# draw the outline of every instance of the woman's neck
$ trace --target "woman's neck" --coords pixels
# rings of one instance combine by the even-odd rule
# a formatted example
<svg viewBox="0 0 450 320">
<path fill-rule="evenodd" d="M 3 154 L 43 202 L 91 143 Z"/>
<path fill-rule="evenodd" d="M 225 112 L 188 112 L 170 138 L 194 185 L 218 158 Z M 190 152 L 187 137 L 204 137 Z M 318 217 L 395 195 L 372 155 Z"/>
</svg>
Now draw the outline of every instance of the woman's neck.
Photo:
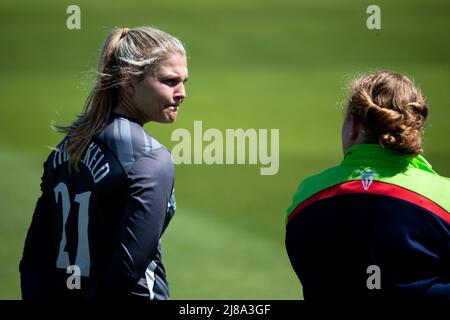
<svg viewBox="0 0 450 320">
<path fill-rule="evenodd" d="M 145 116 L 135 105 L 128 96 L 122 96 L 113 111 L 114 112 L 136 120 L 139 124 L 143 125 L 148 121 Z"/>
</svg>

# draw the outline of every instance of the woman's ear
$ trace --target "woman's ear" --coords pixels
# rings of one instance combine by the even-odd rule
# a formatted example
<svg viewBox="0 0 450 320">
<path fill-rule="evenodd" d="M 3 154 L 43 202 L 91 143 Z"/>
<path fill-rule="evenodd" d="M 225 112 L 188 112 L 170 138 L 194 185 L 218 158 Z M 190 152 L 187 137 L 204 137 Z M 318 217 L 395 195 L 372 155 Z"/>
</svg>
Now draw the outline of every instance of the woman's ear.
<svg viewBox="0 0 450 320">
<path fill-rule="evenodd" d="M 350 129 L 349 136 L 350 140 L 354 142 L 355 141 L 357 140 L 360 134 L 360 130 L 361 126 L 359 122 L 356 117 L 352 114 L 350 114 L 349 117 L 350 125 Z"/>
<path fill-rule="evenodd" d="M 128 82 L 125 83 L 120 85 L 121 88 L 123 92 L 130 96 L 133 96 L 135 91 L 134 84 L 131 82 L 126 81 Z"/>
<path fill-rule="evenodd" d="M 356 117 L 349 112 L 348 111 L 342 127 L 342 149 L 345 155 L 346 150 L 357 142 L 357 140 L 360 134 L 359 132 L 360 128 L 360 124 Z"/>
</svg>

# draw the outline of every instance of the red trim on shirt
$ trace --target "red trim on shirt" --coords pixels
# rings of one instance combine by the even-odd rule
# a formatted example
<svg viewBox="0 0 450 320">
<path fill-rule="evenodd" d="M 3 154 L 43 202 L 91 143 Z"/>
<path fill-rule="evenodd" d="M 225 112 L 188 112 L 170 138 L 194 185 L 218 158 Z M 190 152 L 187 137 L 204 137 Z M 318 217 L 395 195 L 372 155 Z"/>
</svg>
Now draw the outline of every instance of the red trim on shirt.
<svg viewBox="0 0 450 320">
<path fill-rule="evenodd" d="M 332 186 L 313 195 L 301 202 L 291 213 L 288 218 L 288 222 L 292 220 L 296 214 L 304 208 L 313 203 L 318 201 L 336 196 L 347 194 L 370 194 L 387 196 L 403 200 L 421 207 L 435 214 L 448 223 L 450 223 L 450 214 L 444 209 L 431 200 L 419 194 L 412 191 L 393 184 L 377 181 L 372 181 L 371 185 L 365 190 L 361 181 L 359 180 L 351 180 L 353 181 L 348 181 Z"/>
</svg>

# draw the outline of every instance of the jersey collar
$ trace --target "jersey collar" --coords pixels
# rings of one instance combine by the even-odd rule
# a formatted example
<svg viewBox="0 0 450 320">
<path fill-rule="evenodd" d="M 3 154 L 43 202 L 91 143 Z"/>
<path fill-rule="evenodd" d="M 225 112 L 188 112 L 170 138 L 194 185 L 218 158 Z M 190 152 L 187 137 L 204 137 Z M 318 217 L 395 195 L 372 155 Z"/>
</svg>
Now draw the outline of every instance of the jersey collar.
<svg viewBox="0 0 450 320">
<path fill-rule="evenodd" d="M 415 156 L 404 155 L 397 151 L 382 147 L 376 144 L 359 144 L 351 147 L 346 150 L 344 158 L 341 164 L 343 166 L 381 166 L 402 169 L 411 168 L 415 168 L 435 174 L 437 174 L 432 168 L 431 164 L 421 155 Z"/>
</svg>

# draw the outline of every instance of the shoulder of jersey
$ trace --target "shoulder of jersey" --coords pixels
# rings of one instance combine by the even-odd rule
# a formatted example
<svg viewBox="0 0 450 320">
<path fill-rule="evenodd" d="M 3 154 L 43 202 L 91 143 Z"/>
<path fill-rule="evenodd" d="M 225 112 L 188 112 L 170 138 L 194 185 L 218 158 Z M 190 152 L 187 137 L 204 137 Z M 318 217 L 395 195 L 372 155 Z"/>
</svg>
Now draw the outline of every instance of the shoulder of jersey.
<svg viewBox="0 0 450 320">
<path fill-rule="evenodd" d="M 127 119 L 118 117 L 109 122 L 106 126 L 96 137 L 106 144 L 117 157 L 126 171 L 129 171 L 137 159 L 143 156 L 148 155 L 157 150 L 167 150 L 164 146 L 146 132 L 143 127 L 136 123 Z"/>
</svg>

